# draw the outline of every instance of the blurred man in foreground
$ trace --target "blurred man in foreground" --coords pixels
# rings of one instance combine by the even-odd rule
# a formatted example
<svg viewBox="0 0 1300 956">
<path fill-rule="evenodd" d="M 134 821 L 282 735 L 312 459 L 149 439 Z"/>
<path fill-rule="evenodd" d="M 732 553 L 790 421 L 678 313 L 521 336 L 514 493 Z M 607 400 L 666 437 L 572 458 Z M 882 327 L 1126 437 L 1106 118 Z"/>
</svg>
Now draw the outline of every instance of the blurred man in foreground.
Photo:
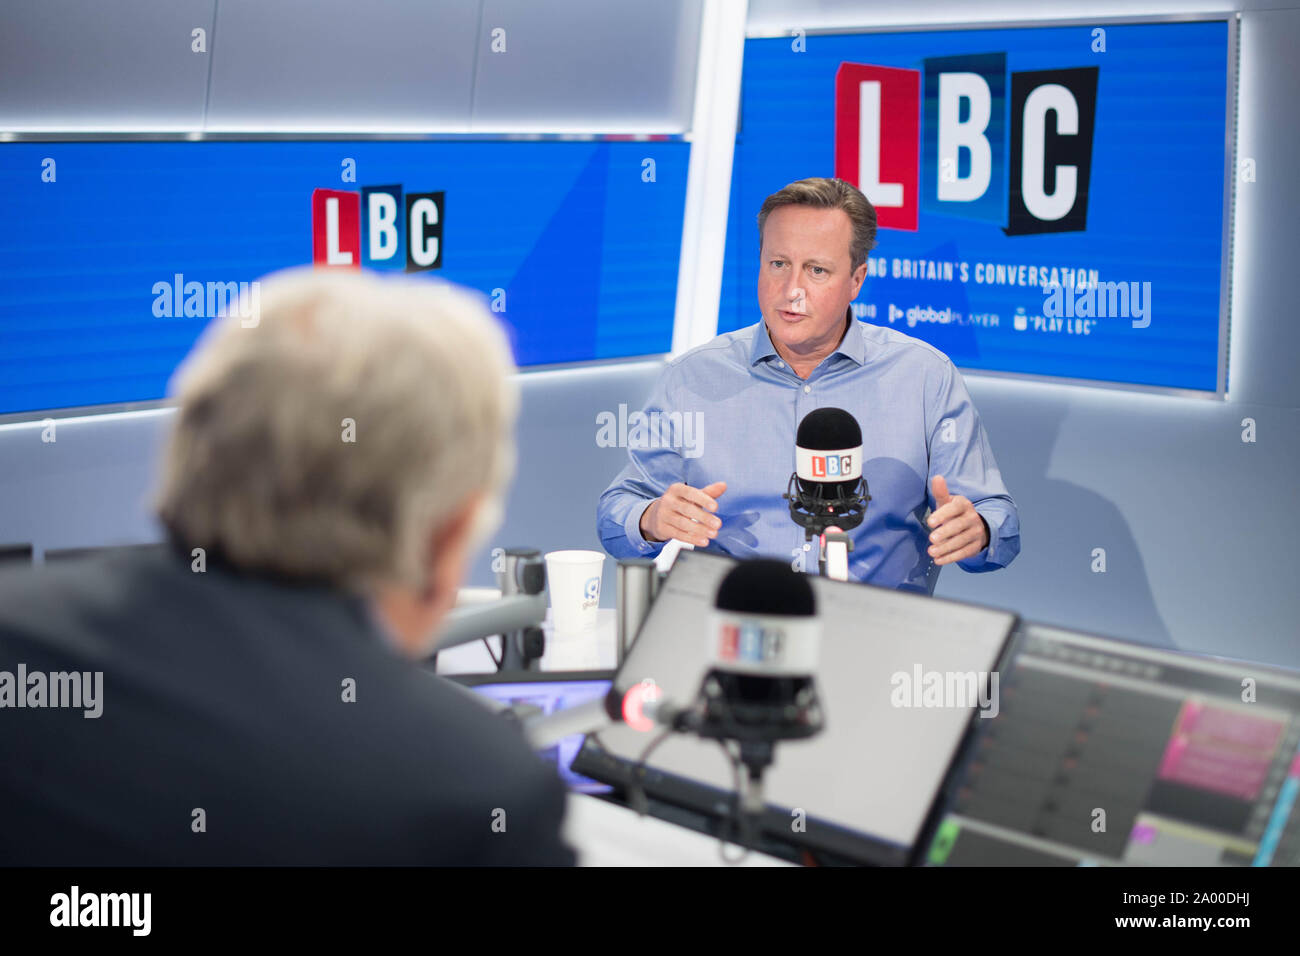
<svg viewBox="0 0 1300 956">
<path fill-rule="evenodd" d="M 564 787 L 511 727 L 411 660 L 427 656 L 439 622 L 454 601 L 468 555 L 498 521 L 501 495 L 513 468 L 512 430 L 516 406 L 509 349 L 486 310 L 465 292 L 425 281 L 301 270 L 262 283 L 259 316 L 218 320 L 177 376 L 179 403 L 157 500 L 170 545 L 0 578 L 0 748 L 6 756 L 0 791 L 0 861 L 24 864 L 570 864 L 574 855 L 560 840 Z"/>
</svg>

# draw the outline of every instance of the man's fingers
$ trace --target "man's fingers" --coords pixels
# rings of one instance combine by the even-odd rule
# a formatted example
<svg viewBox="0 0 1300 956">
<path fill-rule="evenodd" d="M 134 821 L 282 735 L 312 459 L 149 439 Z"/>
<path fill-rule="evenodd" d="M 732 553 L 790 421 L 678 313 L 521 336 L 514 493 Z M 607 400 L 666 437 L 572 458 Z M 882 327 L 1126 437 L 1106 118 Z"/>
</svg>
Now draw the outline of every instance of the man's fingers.
<svg viewBox="0 0 1300 956">
<path fill-rule="evenodd" d="M 709 539 L 716 537 L 721 521 L 714 513 L 717 509 L 716 497 L 725 492 L 726 482 L 716 482 L 704 488 L 697 488 L 678 482 L 670 486 L 660 500 L 659 514 L 655 516 L 660 530 L 656 534 L 661 538 L 676 537 L 700 547 L 707 546 Z"/>
<path fill-rule="evenodd" d="M 708 490 L 722 483 L 717 483 L 702 489 L 684 485 L 679 489 L 679 494 L 682 499 L 707 512 L 713 512 L 717 510 L 716 495 L 709 494 Z"/>
<path fill-rule="evenodd" d="M 932 478 L 931 485 L 932 492 L 936 501 L 936 510 L 940 507 L 948 503 L 950 496 L 946 483 L 946 479 L 942 475 L 937 475 Z"/>
<path fill-rule="evenodd" d="M 670 512 L 684 523 L 684 526 L 690 528 L 692 533 L 708 533 L 711 537 L 721 525 L 721 521 L 714 515 L 704 510 L 691 501 L 680 499 L 674 499 L 670 506 Z"/>
<path fill-rule="evenodd" d="M 977 553 L 979 549 L 973 545 L 971 545 L 957 552 L 947 554 L 933 560 L 936 565 L 945 565 L 958 562 L 972 556 Z"/>
<path fill-rule="evenodd" d="M 679 495 L 670 498 L 672 511 L 712 527 L 720 525 L 720 520 L 712 512 L 716 507 L 716 502 L 708 496 L 703 496 L 703 501 L 693 496 Z M 689 489 L 687 490 L 701 494 L 700 489 Z M 712 508 L 707 507 L 704 502 L 708 503 Z"/>
<path fill-rule="evenodd" d="M 965 529 L 960 533 L 950 537 L 933 542 L 929 547 L 928 552 L 932 558 L 942 557 L 951 553 L 982 541 L 982 528 L 977 536 L 972 529 Z"/>
<path fill-rule="evenodd" d="M 708 532 L 712 537 L 721 526 L 721 520 L 716 516 L 690 503 L 683 503 L 683 507 L 678 510 L 678 514 L 682 515 L 686 520 L 696 523 L 697 529 Z"/>
<path fill-rule="evenodd" d="M 956 496 L 947 503 L 935 509 L 928 518 L 928 523 L 931 528 L 937 527 L 941 523 L 949 521 L 967 511 L 975 512 L 973 504 L 963 496 Z"/>
<path fill-rule="evenodd" d="M 974 527 L 979 527 L 982 534 L 982 524 L 979 519 L 978 513 L 973 511 L 947 520 L 937 526 L 930 535 L 930 542 L 936 544 L 966 532 Z"/>
<path fill-rule="evenodd" d="M 940 566 L 958 562 L 977 553 L 977 549 L 972 546 L 958 552 L 943 556 L 934 560 L 935 564 Z"/>
<path fill-rule="evenodd" d="M 709 539 L 713 534 L 712 530 L 707 530 L 700 524 L 694 522 L 682 515 L 675 513 L 666 522 L 671 537 L 675 537 L 699 547 L 707 547 Z"/>
<path fill-rule="evenodd" d="M 927 550 L 934 563 L 940 565 L 959 561 L 978 553 L 983 535 L 981 527 L 978 536 L 973 534 L 973 530 L 969 530 L 965 533 L 932 546 Z"/>
<path fill-rule="evenodd" d="M 973 556 L 984 548 L 984 525 L 978 512 L 966 497 L 958 495 L 930 515 L 928 523 L 932 529 L 928 554 L 936 565 L 949 564 Z M 936 483 L 940 480 L 936 475 Z"/>
</svg>

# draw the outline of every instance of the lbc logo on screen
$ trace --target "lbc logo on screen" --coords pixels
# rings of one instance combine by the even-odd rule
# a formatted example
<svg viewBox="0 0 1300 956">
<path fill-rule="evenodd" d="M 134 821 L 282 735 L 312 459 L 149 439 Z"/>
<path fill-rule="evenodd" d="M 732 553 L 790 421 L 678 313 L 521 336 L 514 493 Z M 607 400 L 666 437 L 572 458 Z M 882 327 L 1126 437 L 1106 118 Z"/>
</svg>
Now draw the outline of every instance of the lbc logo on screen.
<svg viewBox="0 0 1300 956">
<path fill-rule="evenodd" d="M 1010 74 L 1009 97 L 1005 53 L 930 58 L 917 70 L 842 62 L 836 76 L 835 174 L 859 187 L 876 208 L 879 227 L 916 231 L 919 210 L 1003 224 L 1006 235 L 1085 231 L 1099 70 L 1095 67 L 1017 72 Z"/>
<path fill-rule="evenodd" d="M 313 263 L 317 266 L 423 271 L 441 268 L 445 196 L 444 191 L 404 194 L 401 185 L 363 187 L 360 192 L 317 188 L 312 194 Z"/>
</svg>

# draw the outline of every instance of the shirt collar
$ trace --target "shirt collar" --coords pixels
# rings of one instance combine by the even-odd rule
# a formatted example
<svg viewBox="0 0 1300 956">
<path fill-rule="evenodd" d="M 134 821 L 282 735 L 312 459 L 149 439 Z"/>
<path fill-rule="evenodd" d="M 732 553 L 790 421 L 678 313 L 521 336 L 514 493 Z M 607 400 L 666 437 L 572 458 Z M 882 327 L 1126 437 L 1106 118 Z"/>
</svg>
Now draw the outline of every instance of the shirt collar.
<svg viewBox="0 0 1300 956">
<path fill-rule="evenodd" d="M 848 314 L 849 324 L 848 329 L 839 345 L 832 355 L 842 355 L 861 366 L 866 364 L 866 342 L 861 323 L 851 317 L 851 310 Z M 750 363 L 751 367 L 768 358 L 779 357 L 772 343 L 765 321 L 761 319 L 755 328 L 751 350 Z"/>
</svg>

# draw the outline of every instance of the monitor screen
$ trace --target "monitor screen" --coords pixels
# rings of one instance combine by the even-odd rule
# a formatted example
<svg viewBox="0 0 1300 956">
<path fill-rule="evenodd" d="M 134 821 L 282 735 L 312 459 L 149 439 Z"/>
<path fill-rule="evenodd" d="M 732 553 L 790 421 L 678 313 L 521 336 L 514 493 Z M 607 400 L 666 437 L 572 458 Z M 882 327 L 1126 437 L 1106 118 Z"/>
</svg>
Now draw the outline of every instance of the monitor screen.
<svg viewBox="0 0 1300 956">
<path fill-rule="evenodd" d="M 540 679 L 521 682 L 477 684 L 470 689 L 502 705 L 528 705 L 536 707 L 545 715 L 576 707 L 601 698 L 608 693 L 612 682 L 608 679 L 592 679 L 562 680 Z M 583 741 L 583 734 L 579 733 L 566 738 L 539 753 L 547 762 L 554 762 L 562 779 L 571 790 L 587 793 L 604 793 L 611 789 L 608 785 L 587 778 L 571 770 L 571 765 Z"/>
<path fill-rule="evenodd" d="M 952 802 L 928 849 L 926 861 L 936 865 L 1295 865 L 1300 862 L 1300 816 L 1295 807 L 1300 783 L 1300 674 L 1255 664 L 1172 653 L 1034 624 L 1023 631 L 1014 665 L 1002 683 L 1002 713 L 979 728 L 961 768 Z"/>
<path fill-rule="evenodd" d="M 911 857 L 992 674 L 996 672 L 1017 621 L 1013 613 L 872 586 L 811 577 L 823 630 L 816 678 L 826 729 L 810 739 L 779 743 L 765 779 L 766 810 L 761 825 L 767 835 L 812 849 L 824 849 L 866 862 L 903 864 Z M 737 561 L 723 556 L 690 552 L 679 555 L 614 682 L 621 693 L 643 680 L 654 680 L 667 698 L 684 705 L 694 699 L 710 661 L 707 621 L 719 583 Z M 732 766 L 717 742 L 676 734 L 656 748 L 647 763 L 646 792 L 652 798 L 722 815 L 729 813 L 728 794 L 734 791 Z M 655 733 L 645 734 L 620 724 L 588 740 L 574 767 L 591 776 L 622 784 Z M 959 690 L 957 697 L 919 693 L 937 680 Z"/>
<path fill-rule="evenodd" d="M 670 349 L 690 145 L 682 141 L 336 140 L 0 142 L 0 240 L 0 415 L 162 399 L 170 376 L 208 324 L 240 295 L 255 303 L 259 278 L 273 271 L 309 264 L 393 272 L 453 282 L 477 291 L 509 337 L 517 365 L 527 366 L 663 353 Z M 654 186 L 643 181 L 644 164 L 654 161 Z M 370 214 L 386 204 L 395 219 Z"/>
</svg>

